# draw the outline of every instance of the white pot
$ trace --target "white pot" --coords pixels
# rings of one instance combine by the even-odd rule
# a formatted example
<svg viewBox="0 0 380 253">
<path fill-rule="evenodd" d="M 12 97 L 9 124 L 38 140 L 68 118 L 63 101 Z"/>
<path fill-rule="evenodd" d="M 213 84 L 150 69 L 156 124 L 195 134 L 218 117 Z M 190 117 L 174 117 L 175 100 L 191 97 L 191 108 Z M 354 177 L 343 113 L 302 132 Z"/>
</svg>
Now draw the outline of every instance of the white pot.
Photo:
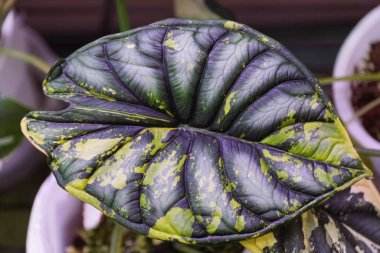
<svg viewBox="0 0 380 253">
<path fill-rule="evenodd" d="M 58 186 L 55 177 L 51 174 L 44 182 L 40 188 L 35 198 L 33 205 L 28 227 L 26 249 L 26 253 L 64 253 L 66 248 L 71 244 L 76 232 L 82 228 L 87 229 L 95 229 L 99 224 L 102 217 L 102 213 L 90 205 L 86 204 L 72 196 Z"/>
<path fill-rule="evenodd" d="M 76 230 L 81 227 L 82 217 L 82 202 L 70 195 L 58 186 L 53 175 L 50 175 L 41 186 L 35 198 L 29 222 L 27 235 L 26 250 L 27 253 L 61 253 L 65 252 L 65 248 L 71 243 Z"/>
<path fill-rule="evenodd" d="M 354 74 L 354 70 L 355 66 L 362 62 L 365 55 L 369 50 L 371 43 L 378 41 L 380 41 L 380 5 L 366 15 L 354 28 L 344 42 L 338 54 L 334 67 L 333 75 L 336 77 L 348 76 Z M 353 118 L 355 111 L 351 102 L 352 91 L 350 86 L 350 82 L 345 81 L 333 82 L 333 93 L 334 103 L 339 115 L 345 124 L 349 133 L 357 143 L 366 148 L 380 150 L 380 142 L 370 135 L 359 120 L 349 121 Z M 375 176 L 377 179 L 377 186 L 380 186 L 380 157 L 372 157 L 371 161 L 375 170 Z"/>
</svg>

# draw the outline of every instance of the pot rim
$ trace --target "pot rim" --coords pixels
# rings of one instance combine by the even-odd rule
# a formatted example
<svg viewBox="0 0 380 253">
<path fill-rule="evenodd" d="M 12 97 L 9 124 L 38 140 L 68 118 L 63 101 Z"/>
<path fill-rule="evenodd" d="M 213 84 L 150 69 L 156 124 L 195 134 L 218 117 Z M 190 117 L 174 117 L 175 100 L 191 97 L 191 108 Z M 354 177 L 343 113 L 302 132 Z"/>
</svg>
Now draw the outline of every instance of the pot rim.
<svg viewBox="0 0 380 253">
<path fill-rule="evenodd" d="M 380 24 L 380 6 L 378 6 L 363 17 L 350 33 L 339 50 L 334 66 L 333 75 L 336 77 L 352 75 L 354 72 L 354 68 L 356 65 L 368 51 L 370 44 L 375 41 L 380 40 L 380 31 L 378 28 Z M 360 119 L 351 120 L 355 113 L 355 111 L 351 102 L 352 91 L 349 84 L 349 81 L 337 81 L 332 84 L 333 96 L 334 103 L 338 113 L 353 139 L 363 147 L 374 149 L 380 149 L 380 142 L 370 135 L 361 122 Z"/>
</svg>

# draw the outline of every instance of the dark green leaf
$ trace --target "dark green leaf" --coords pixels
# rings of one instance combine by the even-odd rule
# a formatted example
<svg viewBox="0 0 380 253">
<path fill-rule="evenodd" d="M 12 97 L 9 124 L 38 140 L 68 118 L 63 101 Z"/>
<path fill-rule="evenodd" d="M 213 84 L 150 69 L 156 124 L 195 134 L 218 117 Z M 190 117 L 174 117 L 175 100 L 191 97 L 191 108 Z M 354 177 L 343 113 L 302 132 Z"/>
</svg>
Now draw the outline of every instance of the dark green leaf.
<svg viewBox="0 0 380 253">
<path fill-rule="evenodd" d="M 22 134 L 20 130 L 20 121 L 24 115 L 28 112 L 28 109 L 23 106 L 17 102 L 8 98 L 2 97 L 0 94 L 0 158 L 4 157 L 12 151 L 19 144 L 22 139 Z"/>
<path fill-rule="evenodd" d="M 332 105 L 322 92 L 314 76 L 279 43 L 248 27 L 231 21 L 205 21 L 167 20 L 128 32 L 104 37 L 80 49 L 54 66 L 44 83 L 44 91 L 48 96 L 66 101 L 71 104 L 66 110 L 58 112 L 33 112 L 27 115 L 22 123 L 24 133 L 36 147 L 48 155 L 50 166 L 60 185 L 75 196 L 93 205 L 126 227 L 153 238 L 191 243 L 212 244 L 246 239 L 267 233 L 362 178 L 372 174 L 362 163 Z"/>
</svg>

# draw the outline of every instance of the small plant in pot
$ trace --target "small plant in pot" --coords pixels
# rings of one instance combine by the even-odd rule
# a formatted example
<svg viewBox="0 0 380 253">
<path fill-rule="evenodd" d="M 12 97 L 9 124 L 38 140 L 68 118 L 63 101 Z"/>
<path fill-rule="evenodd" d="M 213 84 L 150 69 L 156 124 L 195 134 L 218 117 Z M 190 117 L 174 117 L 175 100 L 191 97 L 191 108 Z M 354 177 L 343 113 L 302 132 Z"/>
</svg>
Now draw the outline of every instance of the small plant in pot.
<svg viewBox="0 0 380 253">
<path fill-rule="evenodd" d="M 170 19 L 118 34 L 103 37 L 83 47 L 53 66 L 43 84 L 45 94 L 71 104 L 65 110 L 52 112 L 30 112 L 21 122 L 23 133 L 37 148 L 48 156 L 48 163 L 59 185 L 75 197 L 94 206 L 110 218 L 128 229 L 145 237 L 188 245 L 174 252 L 199 252 L 200 247 L 215 247 L 239 242 L 251 252 L 356 252 L 378 252 L 380 248 L 380 198 L 371 181 L 364 179 L 372 177 L 372 171 L 362 162 L 332 105 L 321 89 L 312 73 L 278 42 L 242 24 L 223 20 L 203 21 Z M 122 233 L 120 227 L 114 227 L 116 252 L 128 252 L 122 240 L 128 232 Z M 211 248 L 209 252 L 221 252 Z"/>
<path fill-rule="evenodd" d="M 338 112 L 355 142 L 362 147 L 369 149 L 380 150 L 380 143 L 378 134 L 379 128 L 379 108 L 380 100 L 379 91 L 380 69 L 379 65 L 380 57 L 379 52 L 380 32 L 378 28 L 380 24 L 380 7 L 377 7 L 365 16 L 355 27 L 345 41 L 340 50 L 335 64 L 334 71 L 334 76 L 348 76 L 348 78 L 340 78 L 336 79 L 333 85 L 333 91 L 334 101 Z M 380 175 L 380 158 L 371 156 L 370 160 L 373 164 L 375 175 Z M 379 180 L 378 185 L 380 186 Z"/>
</svg>

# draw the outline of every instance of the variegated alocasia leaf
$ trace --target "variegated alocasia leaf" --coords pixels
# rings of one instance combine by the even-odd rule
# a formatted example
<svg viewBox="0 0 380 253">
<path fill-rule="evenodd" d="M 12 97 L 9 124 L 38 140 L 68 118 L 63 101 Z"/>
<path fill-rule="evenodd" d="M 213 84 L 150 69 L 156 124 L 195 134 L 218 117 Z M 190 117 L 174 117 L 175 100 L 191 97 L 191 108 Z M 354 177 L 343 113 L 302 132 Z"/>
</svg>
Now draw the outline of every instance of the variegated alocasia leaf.
<svg viewBox="0 0 380 253">
<path fill-rule="evenodd" d="M 271 233 L 269 233 L 261 237 L 250 240 L 243 243 L 254 253 L 268 252 L 275 253 L 292 252 L 307 253 L 352 252 L 375 253 L 380 252 L 380 195 L 370 180 L 361 180 L 350 188 L 338 193 L 329 200 L 296 218 L 290 223 Z"/>
<path fill-rule="evenodd" d="M 75 196 L 93 205 L 118 222 L 132 230 L 153 238 L 191 243 L 212 244 L 241 240 L 261 235 L 272 230 L 362 178 L 370 176 L 371 172 L 364 166 L 352 145 L 333 107 L 321 90 L 314 76 L 279 43 L 252 29 L 232 21 L 196 21 L 171 19 L 126 32 L 105 37 L 87 45 L 55 65 L 44 82 L 44 91 L 48 96 L 66 101 L 71 106 L 60 112 L 31 112 L 22 121 L 23 132 L 35 146 L 48 155 L 50 166 L 60 186 Z"/>
</svg>

